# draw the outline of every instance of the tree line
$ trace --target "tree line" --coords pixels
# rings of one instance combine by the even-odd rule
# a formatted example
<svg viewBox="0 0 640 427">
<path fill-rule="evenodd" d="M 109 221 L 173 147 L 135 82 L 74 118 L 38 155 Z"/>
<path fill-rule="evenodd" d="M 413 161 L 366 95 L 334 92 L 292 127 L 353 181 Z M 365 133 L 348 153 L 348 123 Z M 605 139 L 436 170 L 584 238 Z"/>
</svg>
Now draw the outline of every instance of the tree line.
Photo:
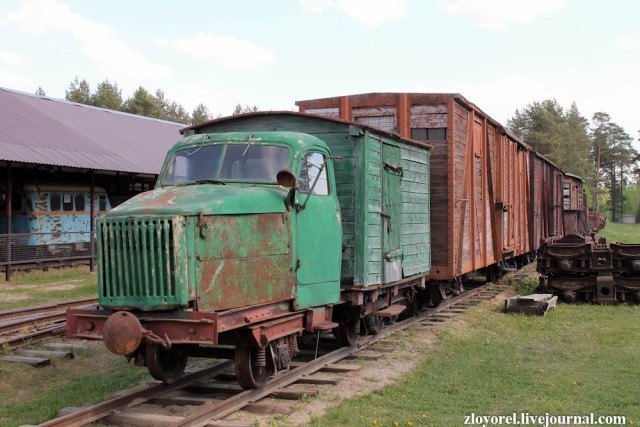
<svg viewBox="0 0 640 427">
<path fill-rule="evenodd" d="M 611 220 L 617 221 L 623 213 L 633 213 L 640 216 L 640 155 L 632 146 L 633 138 L 620 126 L 613 122 L 609 114 L 602 112 L 595 113 L 590 121 L 581 115 L 575 102 L 566 110 L 554 99 L 534 102 L 516 111 L 513 117 L 507 121 L 507 127 L 532 146 L 534 150 L 544 155 L 565 171 L 582 177 L 585 181 L 589 206 L 606 213 Z M 76 77 L 66 90 L 65 99 L 69 101 L 186 124 L 200 123 L 215 118 L 202 102 L 189 113 L 180 103 L 167 98 L 162 90 L 158 88 L 153 94 L 140 85 L 126 101 L 118 85 L 107 80 L 100 82 L 93 92 L 87 81 Z M 258 111 L 258 107 L 244 106 L 237 104 L 232 115 Z M 43 88 L 38 88 L 36 94 L 45 95 Z"/>
<path fill-rule="evenodd" d="M 122 91 L 116 83 L 111 83 L 108 79 L 98 84 L 92 93 L 89 83 L 85 79 L 79 80 L 77 76 L 65 91 L 65 99 L 69 101 L 118 111 L 186 124 L 194 124 L 204 122 L 215 118 L 203 103 L 198 104 L 190 113 L 178 102 L 168 99 L 162 90 L 158 88 L 153 94 L 140 85 L 126 101 L 122 95 Z M 235 115 L 250 112 L 258 111 L 258 106 L 244 106 L 237 104 L 232 114 Z M 37 95 L 46 96 L 45 92 L 40 86 L 36 92 Z M 215 117 L 222 117 L 221 114 Z"/>
<path fill-rule="evenodd" d="M 606 214 L 612 220 L 617 222 L 624 213 L 640 215 L 640 154 L 632 146 L 633 138 L 620 126 L 613 122 L 609 114 L 602 112 L 595 112 L 590 121 L 581 115 L 575 103 L 567 109 L 562 108 L 554 98 L 538 102 L 534 102 L 521 109 L 516 110 L 514 115 L 507 123 L 507 127 L 530 144 L 538 152 L 544 155 L 565 171 L 582 177 L 585 181 L 589 206 Z"/>
</svg>

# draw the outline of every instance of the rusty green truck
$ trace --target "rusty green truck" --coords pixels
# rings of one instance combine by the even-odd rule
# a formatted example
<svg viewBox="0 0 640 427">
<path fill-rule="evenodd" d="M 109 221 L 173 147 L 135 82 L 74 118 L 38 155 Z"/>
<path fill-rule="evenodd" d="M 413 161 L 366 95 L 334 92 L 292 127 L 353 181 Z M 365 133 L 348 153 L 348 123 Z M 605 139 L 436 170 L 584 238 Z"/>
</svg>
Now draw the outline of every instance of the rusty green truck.
<svg viewBox="0 0 640 427">
<path fill-rule="evenodd" d="M 100 220 L 97 228 L 99 309 L 70 310 L 67 315 L 67 334 L 71 337 L 102 339 L 110 350 L 147 367 L 154 377 L 169 383 L 181 375 L 189 356 L 235 357 L 237 378 L 244 388 L 260 387 L 270 376 L 286 369 L 298 350 L 298 337 L 303 334 L 334 333 L 343 345 L 352 345 L 360 334 L 378 332 L 384 319 L 415 310 L 430 299 L 424 280 L 430 269 L 429 145 L 361 124 L 290 112 L 269 112 L 223 118 L 184 129 L 184 136 L 169 152 L 155 189 L 125 202 Z"/>
</svg>

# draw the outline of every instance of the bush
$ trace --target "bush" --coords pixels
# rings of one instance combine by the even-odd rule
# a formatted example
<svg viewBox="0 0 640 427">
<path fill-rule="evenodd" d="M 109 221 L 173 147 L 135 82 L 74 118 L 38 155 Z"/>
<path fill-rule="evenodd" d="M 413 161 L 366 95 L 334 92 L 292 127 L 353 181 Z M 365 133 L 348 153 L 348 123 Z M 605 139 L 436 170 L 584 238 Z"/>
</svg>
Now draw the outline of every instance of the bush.
<svg viewBox="0 0 640 427">
<path fill-rule="evenodd" d="M 532 294 L 536 292 L 539 286 L 539 279 L 536 277 L 528 277 L 518 280 L 515 284 L 516 292 L 520 295 L 528 295 Z"/>
</svg>

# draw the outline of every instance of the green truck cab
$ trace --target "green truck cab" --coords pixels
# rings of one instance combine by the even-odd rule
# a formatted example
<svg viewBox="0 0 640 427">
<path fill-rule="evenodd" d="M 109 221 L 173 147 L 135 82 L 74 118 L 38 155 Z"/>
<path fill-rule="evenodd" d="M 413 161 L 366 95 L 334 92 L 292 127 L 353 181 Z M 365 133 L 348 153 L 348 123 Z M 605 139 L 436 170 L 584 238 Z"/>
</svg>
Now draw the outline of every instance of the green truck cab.
<svg viewBox="0 0 640 427">
<path fill-rule="evenodd" d="M 217 120 L 184 130 L 186 135 L 168 153 L 154 190 L 136 196 L 111 211 L 97 226 L 99 306 L 98 310 L 70 310 L 67 315 L 67 336 L 103 340 L 111 352 L 133 359 L 158 379 L 171 382 L 181 375 L 188 356 L 234 357 L 238 380 L 245 389 L 259 387 L 272 375 L 287 368 L 297 352 L 300 334 L 333 333 L 343 345 L 353 345 L 360 334 L 379 332 L 383 318 L 392 318 L 419 305 L 430 263 L 429 192 L 429 146 L 364 125 L 287 112 L 249 115 Z"/>
<path fill-rule="evenodd" d="M 100 305 L 121 310 L 159 310 L 192 308 L 201 311 L 218 311 L 271 302 L 293 300 L 295 309 L 336 303 L 340 295 L 341 230 L 340 211 L 328 148 L 322 141 L 309 135 L 289 132 L 199 134 L 185 138 L 169 152 L 155 189 L 134 198 L 113 210 L 100 227 L 99 247 L 106 249 L 100 253 L 99 265 L 112 264 L 105 272 L 118 270 L 118 274 L 100 275 Z M 110 250 L 109 243 L 120 244 L 125 250 L 134 233 L 121 226 L 120 235 L 108 228 L 112 221 L 117 225 L 123 218 L 146 221 L 137 227 L 149 250 L 139 259 L 130 259 L 125 251 Z M 171 264 L 158 269 L 160 257 L 152 255 L 167 249 L 158 229 L 151 228 L 164 220 L 172 223 L 172 241 L 169 245 L 174 254 Z M 277 173 L 285 169 L 298 177 L 296 188 L 285 188 L 277 183 Z M 166 282 L 177 280 L 170 288 L 154 287 L 162 275 Z M 176 268 L 179 274 L 170 274 Z"/>
</svg>

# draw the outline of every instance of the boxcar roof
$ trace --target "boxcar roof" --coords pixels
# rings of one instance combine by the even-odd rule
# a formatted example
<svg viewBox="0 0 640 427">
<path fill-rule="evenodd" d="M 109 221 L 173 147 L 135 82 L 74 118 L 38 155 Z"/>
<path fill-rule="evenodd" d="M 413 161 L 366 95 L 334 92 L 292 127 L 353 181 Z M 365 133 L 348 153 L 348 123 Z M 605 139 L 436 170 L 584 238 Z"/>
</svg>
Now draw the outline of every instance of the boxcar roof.
<svg viewBox="0 0 640 427">
<path fill-rule="evenodd" d="M 383 134 L 395 140 L 429 149 L 433 146 L 424 142 L 403 137 L 396 133 L 393 133 L 383 129 L 362 123 L 327 117 L 319 115 L 302 113 L 289 111 L 267 111 L 263 112 L 255 112 L 225 117 L 219 118 L 184 128 L 179 132 L 183 134 L 189 131 L 197 132 L 202 131 L 206 132 L 207 127 L 218 123 L 231 122 L 237 120 L 242 120 L 246 118 L 264 116 L 291 116 L 311 120 L 317 120 L 333 122 L 351 126 L 356 126 L 360 128 L 367 129 L 380 134 Z"/>
<path fill-rule="evenodd" d="M 0 160 L 26 163 L 110 171 L 152 174 L 159 174 L 166 153 L 180 137 L 179 132 L 182 124 L 151 118 L 40 96 L 0 88 Z"/>
<path fill-rule="evenodd" d="M 371 93 L 358 94 L 307 100 L 296 101 L 295 104 L 302 109 L 311 109 L 334 108 L 338 105 L 341 98 L 349 98 L 351 107 L 390 106 L 396 105 L 397 100 L 400 95 L 406 95 L 410 100 L 411 105 L 426 105 L 436 103 L 446 104 L 448 100 L 454 99 L 460 103 L 486 118 L 495 126 L 525 149 L 530 150 L 530 146 L 510 130 L 505 127 L 459 93 L 443 93 L 393 92 L 373 92 Z"/>
</svg>

